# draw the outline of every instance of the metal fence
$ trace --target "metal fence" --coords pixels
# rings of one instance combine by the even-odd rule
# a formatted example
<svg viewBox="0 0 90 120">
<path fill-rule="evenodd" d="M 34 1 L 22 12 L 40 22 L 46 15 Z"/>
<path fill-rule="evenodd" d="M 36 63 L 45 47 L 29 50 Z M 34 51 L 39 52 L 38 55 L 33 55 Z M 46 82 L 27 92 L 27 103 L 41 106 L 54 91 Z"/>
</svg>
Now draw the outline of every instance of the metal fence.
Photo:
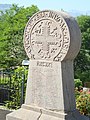
<svg viewBox="0 0 90 120">
<path fill-rule="evenodd" d="M 8 103 L 12 105 L 14 109 L 16 106 L 21 106 L 24 102 L 25 90 L 26 86 L 25 83 L 26 85 L 26 80 L 25 76 L 26 77 L 24 72 L 21 73 L 23 74 L 15 73 L 13 72 L 15 71 L 10 71 L 0 70 L 0 105 L 4 105 Z M 15 81 L 16 79 L 16 83 Z"/>
</svg>

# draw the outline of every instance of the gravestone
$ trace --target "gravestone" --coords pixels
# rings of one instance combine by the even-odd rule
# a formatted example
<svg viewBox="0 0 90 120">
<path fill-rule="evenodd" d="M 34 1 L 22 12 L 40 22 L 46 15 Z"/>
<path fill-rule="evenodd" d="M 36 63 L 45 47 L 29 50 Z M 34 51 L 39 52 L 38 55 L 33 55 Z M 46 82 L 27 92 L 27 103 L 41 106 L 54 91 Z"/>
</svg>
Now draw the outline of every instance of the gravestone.
<svg viewBox="0 0 90 120">
<path fill-rule="evenodd" d="M 25 29 L 24 36 L 24 46 L 27 54 L 30 59 L 30 60 L 27 85 L 25 102 L 20 109 L 8 115 L 6 120 L 59 120 L 90 120 L 86 117 L 81 115 L 80 114 L 76 108 L 74 92 L 74 84 L 73 65 L 73 61 L 80 49 L 81 41 L 81 36 L 79 28 L 74 18 L 69 16 L 67 13 L 63 12 L 57 12 L 49 10 L 44 10 L 46 11 L 41 11 L 32 16 L 28 22 Z"/>
</svg>

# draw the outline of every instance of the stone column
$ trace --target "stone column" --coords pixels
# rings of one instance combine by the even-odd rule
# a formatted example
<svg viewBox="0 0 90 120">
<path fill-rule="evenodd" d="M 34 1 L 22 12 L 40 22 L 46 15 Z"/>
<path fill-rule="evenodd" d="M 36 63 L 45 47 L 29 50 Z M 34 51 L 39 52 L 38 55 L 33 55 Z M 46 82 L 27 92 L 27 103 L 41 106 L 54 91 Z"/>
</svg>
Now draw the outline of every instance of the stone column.
<svg viewBox="0 0 90 120">
<path fill-rule="evenodd" d="M 18 110 L 8 115 L 6 120 L 58 120 L 88 120 L 90 119 L 86 117 L 81 115 L 80 114 L 76 109 L 74 90 L 73 60 L 74 60 L 80 49 L 81 43 L 81 34 L 78 26 L 77 23 L 74 18 L 69 16 L 67 13 L 61 12 L 57 12 L 49 10 L 44 10 L 46 11 L 41 11 L 32 16 L 28 22 L 25 29 L 24 36 L 24 46 L 27 54 L 30 59 L 30 63 L 29 68 L 27 85 L 26 94 L 25 104 L 22 105 L 21 109 Z"/>
</svg>

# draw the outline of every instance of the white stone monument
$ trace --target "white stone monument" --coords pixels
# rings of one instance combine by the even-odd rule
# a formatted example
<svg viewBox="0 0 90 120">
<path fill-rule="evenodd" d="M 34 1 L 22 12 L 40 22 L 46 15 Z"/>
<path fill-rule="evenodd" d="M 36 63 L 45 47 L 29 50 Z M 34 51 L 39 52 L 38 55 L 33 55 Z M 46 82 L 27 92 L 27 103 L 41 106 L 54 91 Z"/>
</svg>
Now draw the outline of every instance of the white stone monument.
<svg viewBox="0 0 90 120">
<path fill-rule="evenodd" d="M 79 28 L 74 18 L 69 16 L 67 13 L 61 12 L 57 12 L 49 10 L 44 10 L 46 11 L 41 11 L 32 16 L 28 22 L 25 29 L 24 36 L 24 46 L 27 54 L 30 59 L 29 71 L 28 76 L 25 104 L 22 105 L 21 109 L 11 113 L 12 114 L 7 115 L 6 120 L 88 120 L 90 119 L 86 117 L 81 115 L 80 114 L 76 108 L 74 92 L 74 84 L 73 65 L 73 61 L 80 49 L 81 41 L 81 36 Z"/>
</svg>

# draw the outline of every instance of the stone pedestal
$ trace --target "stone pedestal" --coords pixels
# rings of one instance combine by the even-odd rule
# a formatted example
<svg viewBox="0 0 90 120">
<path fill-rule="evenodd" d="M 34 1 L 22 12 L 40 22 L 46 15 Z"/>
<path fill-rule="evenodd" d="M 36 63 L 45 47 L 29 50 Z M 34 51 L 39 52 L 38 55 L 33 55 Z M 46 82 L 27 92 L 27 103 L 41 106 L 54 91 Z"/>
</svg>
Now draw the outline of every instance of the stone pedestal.
<svg viewBox="0 0 90 120">
<path fill-rule="evenodd" d="M 73 64 L 73 60 L 76 56 L 79 51 L 81 43 L 81 39 L 80 32 L 79 28 L 74 18 L 71 17 L 65 13 L 60 12 L 60 13 L 54 11 L 50 11 L 46 10 L 48 11 L 43 11 L 39 12 L 32 17 L 27 24 L 24 35 L 24 43 L 25 49 L 27 54 L 30 59 L 30 63 L 29 68 L 27 85 L 26 94 L 25 104 L 18 110 L 8 115 L 7 116 L 6 120 L 59 120 L 88 120 L 90 119 L 86 117 L 81 115 L 80 114 L 76 109 L 75 99 L 74 92 L 74 85 Z"/>
<path fill-rule="evenodd" d="M 71 111 L 66 113 L 62 111 L 56 111 L 48 110 L 41 108 L 33 106 L 25 105 L 23 105 L 22 108 L 14 112 L 9 114 L 10 115 L 7 115 L 6 119 L 9 120 L 88 120 L 90 119 L 86 117 L 82 115 L 80 115 L 80 114 L 77 110 Z"/>
</svg>

